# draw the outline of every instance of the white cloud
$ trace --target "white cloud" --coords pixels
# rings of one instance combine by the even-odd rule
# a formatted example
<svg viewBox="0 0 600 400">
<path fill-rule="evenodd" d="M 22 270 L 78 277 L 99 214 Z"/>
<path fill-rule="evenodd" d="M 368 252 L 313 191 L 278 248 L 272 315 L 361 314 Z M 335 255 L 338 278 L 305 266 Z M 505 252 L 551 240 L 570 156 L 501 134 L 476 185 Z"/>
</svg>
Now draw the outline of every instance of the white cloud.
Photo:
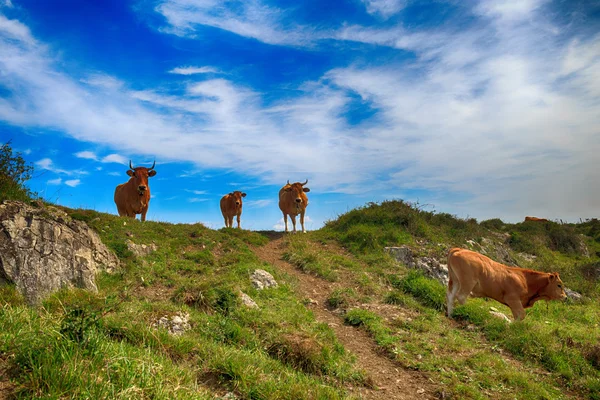
<svg viewBox="0 0 600 400">
<path fill-rule="evenodd" d="M 199 190 L 195 190 L 183 189 L 187 192 L 189 192 L 198 195 L 202 195 L 207 194 L 207 191 Z"/>
<path fill-rule="evenodd" d="M 199 67 L 188 66 L 184 67 L 178 67 L 173 69 L 168 72 L 174 74 L 189 75 L 197 74 L 214 73 L 219 72 L 218 70 L 212 67 L 207 66 Z"/>
<path fill-rule="evenodd" d="M 122 156 L 118 154 L 111 154 L 102 158 L 101 162 L 106 163 L 116 163 L 120 164 L 127 165 L 129 160 Z"/>
<path fill-rule="evenodd" d="M 11 0 L 4 0 L 4 5 L 9 8 L 13 8 L 14 7 Z"/>
<path fill-rule="evenodd" d="M 82 151 L 74 154 L 76 157 L 85 159 L 98 160 L 98 159 L 97 155 L 93 152 L 89 151 Z"/>
<path fill-rule="evenodd" d="M 273 230 L 278 231 L 285 231 L 285 223 L 283 218 L 280 218 L 272 227 Z M 305 225 L 305 229 L 308 230 L 312 225 L 312 219 L 306 214 L 304 219 Z M 300 218 L 298 215 L 296 218 L 296 228 L 297 232 L 302 232 L 302 226 L 300 222 Z M 288 218 L 288 231 L 291 232 L 293 231 L 293 224 L 289 216 Z"/>
<path fill-rule="evenodd" d="M 267 207 L 273 204 L 273 200 L 267 199 L 263 199 L 259 200 L 248 200 L 244 201 L 244 207 L 249 208 L 262 208 Z"/>
<path fill-rule="evenodd" d="M 23 150 L 23 154 L 28 155 L 29 155 L 33 152 L 32 151 L 30 148 L 26 148 L 28 149 Z"/>
<path fill-rule="evenodd" d="M 60 185 L 62 182 L 62 178 L 58 178 L 50 180 L 49 181 L 48 179 L 47 184 L 52 185 Z"/>
<path fill-rule="evenodd" d="M 397 13 L 401 10 L 406 6 L 406 0 L 362 0 L 366 7 L 367 12 L 371 14 L 377 14 L 387 18 Z"/>
<path fill-rule="evenodd" d="M 111 146 L 124 154 L 137 154 L 194 163 L 197 167 L 236 170 L 243 164 L 245 173 L 261 178 L 261 183 L 274 184 L 298 177 L 317 183 L 319 192 L 361 193 L 379 191 L 394 193 L 420 189 L 432 194 L 425 201 L 447 209 L 477 210 L 475 216 L 520 216 L 524 210 L 537 209 L 548 215 L 578 216 L 595 215 L 600 189 L 588 184 L 599 180 L 596 157 L 600 149 L 598 98 L 600 91 L 600 36 L 576 39 L 552 35 L 551 20 L 541 12 L 545 8 L 530 2 L 526 9 L 496 11 L 493 7 L 478 11 L 486 17 L 460 31 L 412 30 L 399 26 L 383 29 L 352 26 L 328 36 L 406 50 L 415 55 L 406 61 L 381 66 L 360 64 L 334 69 L 312 82 L 305 82 L 280 100 L 271 100 L 266 107 L 263 94 L 224 78 L 186 84 L 182 91 L 150 86 L 134 91 L 118 86 L 97 92 L 61 72 L 44 46 L 16 40 L 10 28 L 0 26 L 1 82 L 20 95 L 0 100 L 0 119 L 19 126 L 52 127 L 83 141 Z M 181 10 L 174 9 L 175 2 L 162 2 L 173 26 L 192 32 L 198 18 L 216 18 L 223 27 L 229 14 L 221 2 L 193 2 L 180 0 Z M 371 109 L 375 117 L 352 123 L 346 117 L 356 101 Z M 509 15 L 512 22 L 517 14 L 533 18 L 537 24 L 513 24 L 509 28 L 499 21 L 499 12 Z M 321 31 L 295 41 L 288 37 L 275 43 L 299 45 L 327 35 Z M 269 9 L 262 18 L 282 29 L 275 11 Z M 261 9 L 254 1 L 242 10 Z M 113 161 L 127 165 L 127 160 L 121 156 Z M 40 165 L 55 168 L 49 159 Z M 257 38 L 274 41 L 261 33 Z M 56 101 L 56 93 L 61 93 L 61 101 Z"/>
<path fill-rule="evenodd" d="M 28 45 L 34 45 L 35 41 L 31 34 L 30 30 L 27 26 L 16 20 L 11 20 L 0 14 L 0 33 L 5 36 L 19 41 L 23 44 Z"/>
<path fill-rule="evenodd" d="M 116 172 L 112 171 L 114 172 L 109 172 L 108 175 L 113 176 L 123 176 L 126 174 L 122 173 Z"/>
<path fill-rule="evenodd" d="M 81 182 L 79 179 L 75 179 L 71 180 L 67 180 L 64 182 L 67 186 L 74 187 L 78 186 Z"/>
<path fill-rule="evenodd" d="M 192 203 L 200 202 L 204 202 L 209 200 L 205 198 L 189 198 L 188 201 Z"/>
<path fill-rule="evenodd" d="M 47 170 L 59 174 L 64 174 L 69 176 L 74 175 L 87 175 L 89 172 L 80 169 L 76 170 L 64 170 L 59 167 L 55 166 L 54 162 L 49 158 L 44 158 L 33 163 L 40 169 Z"/>
</svg>

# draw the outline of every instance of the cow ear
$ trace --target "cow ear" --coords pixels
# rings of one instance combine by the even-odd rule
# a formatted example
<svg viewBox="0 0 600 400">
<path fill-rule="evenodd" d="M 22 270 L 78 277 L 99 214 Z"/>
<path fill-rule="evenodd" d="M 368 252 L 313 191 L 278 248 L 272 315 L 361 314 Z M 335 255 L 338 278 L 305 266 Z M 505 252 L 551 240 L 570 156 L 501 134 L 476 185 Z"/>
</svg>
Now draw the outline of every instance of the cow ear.
<svg viewBox="0 0 600 400">
<path fill-rule="evenodd" d="M 155 176 L 156 175 L 156 171 L 155 170 L 151 170 L 150 172 L 149 170 L 148 176 L 151 177 Z"/>
<path fill-rule="evenodd" d="M 134 175 L 134 171 L 130 170 L 127 170 L 127 175 L 132 176 Z"/>
<path fill-rule="evenodd" d="M 551 273 L 549 277 L 549 280 L 551 283 L 556 281 L 558 277 L 558 274 L 556 273 Z"/>
<path fill-rule="evenodd" d="M 241 196 L 244 197 L 246 197 L 246 193 L 242 192 Z"/>
<path fill-rule="evenodd" d="M 308 188 L 303 188 L 303 192 L 310 192 L 310 189 Z"/>
</svg>

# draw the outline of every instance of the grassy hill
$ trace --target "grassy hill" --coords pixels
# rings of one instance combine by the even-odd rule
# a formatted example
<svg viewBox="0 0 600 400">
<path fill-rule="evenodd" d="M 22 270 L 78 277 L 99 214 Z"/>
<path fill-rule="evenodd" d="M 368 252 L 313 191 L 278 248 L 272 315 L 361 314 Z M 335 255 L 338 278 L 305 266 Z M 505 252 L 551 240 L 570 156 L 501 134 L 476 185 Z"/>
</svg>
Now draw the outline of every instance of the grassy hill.
<svg viewBox="0 0 600 400">
<path fill-rule="evenodd" d="M 497 219 L 482 222 L 458 219 L 450 215 L 424 211 L 400 200 L 367 205 L 342 215 L 317 231 L 293 235 L 232 229 L 211 230 L 200 224 L 143 223 L 93 211 L 65 209 L 71 217 L 87 222 L 119 257 L 123 266 L 117 273 L 98 276 L 98 294 L 67 289 L 49 298 L 39 309 L 29 309 L 12 286 L 0 286 L 0 396 L 23 398 L 101 398 L 210 399 L 223 397 L 243 399 L 441 398 L 546 399 L 600 399 L 600 220 L 591 220 L 577 224 L 539 223 L 506 224 Z M 455 321 L 444 317 L 445 287 L 391 260 L 382 247 L 408 244 L 417 254 L 443 258 L 449 247 L 458 246 L 480 249 L 499 249 L 522 267 L 559 272 L 566 286 L 585 295 L 584 302 L 537 303 L 522 322 L 507 324 L 489 314 L 490 305 L 510 315 L 507 308 L 493 301 L 473 299 L 455 310 Z M 154 325 L 162 316 L 189 315 L 190 330 L 177 337 Z M 260 291 L 252 287 L 249 276 L 257 268 L 270 271 L 280 286 Z M 157 244 L 157 251 L 145 256 L 135 256 L 126 245 L 128 239 L 138 244 Z M 260 307 L 251 309 L 240 303 L 240 291 L 249 295 Z"/>
</svg>

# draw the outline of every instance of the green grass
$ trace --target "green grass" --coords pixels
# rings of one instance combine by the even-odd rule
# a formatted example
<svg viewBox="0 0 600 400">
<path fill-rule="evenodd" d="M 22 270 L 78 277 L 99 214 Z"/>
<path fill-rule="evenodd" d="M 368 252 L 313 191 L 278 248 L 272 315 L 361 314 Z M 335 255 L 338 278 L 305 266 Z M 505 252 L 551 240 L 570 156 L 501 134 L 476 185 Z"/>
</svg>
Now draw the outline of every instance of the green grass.
<svg viewBox="0 0 600 400">
<path fill-rule="evenodd" d="M 64 209 L 73 217 L 90 225 L 121 260 L 121 268 L 113 274 L 102 273 L 97 277 L 98 294 L 66 289 L 47 299 L 39 309 L 29 309 L 13 285 L 0 285 L 0 360 L 9 364 L 9 377 L 19 398 L 211 398 L 230 390 L 242 399 L 349 399 L 347 387 L 370 386 L 369 372 L 356 369 L 353 356 L 345 350 L 330 327 L 319 322 L 275 266 L 264 264 L 252 250 L 268 242 L 268 234 L 228 228 L 212 230 L 200 224 L 173 224 L 148 221 L 144 223 L 92 211 Z M 300 270 L 332 284 L 324 305 L 343 315 L 343 322 L 367 332 L 383 354 L 403 366 L 420 372 L 439 385 L 440 397 L 475 399 L 523 399 L 600 398 L 600 271 L 600 225 L 596 219 L 577 224 L 509 224 L 496 219 L 481 222 L 427 210 L 417 204 L 392 201 L 370 204 L 329 221 L 323 229 L 303 235 L 285 235 L 283 241 L 283 258 Z M 488 314 L 491 305 L 510 315 L 509 309 L 493 301 L 470 299 L 455 310 L 453 321 L 445 317 L 445 288 L 440 284 L 399 264 L 383 251 L 383 246 L 409 245 L 419 255 L 442 258 L 450 246 L 470 246 L 469 241 L 495 255 L 494 246 L 501 247 L 525 268 L 559 272 L 565 284 L 587 296 L 583 303 L 536 303 L 523 322 L 509 324 Z M 152 326 L 161 316 L 188 313 L 191 329 L 178 338 Z M 269 270 L 281 285 L 260 292 L 251 286 L 249 276 L 257 268 Z M 158 250 L 144 257 L 136 257 L 127 247 L 128 239 L 138 244 L 157 244 Z M 240 290 L 252 297 L 260 307 L 250 310 L 239 302 Z"/>
</svg>

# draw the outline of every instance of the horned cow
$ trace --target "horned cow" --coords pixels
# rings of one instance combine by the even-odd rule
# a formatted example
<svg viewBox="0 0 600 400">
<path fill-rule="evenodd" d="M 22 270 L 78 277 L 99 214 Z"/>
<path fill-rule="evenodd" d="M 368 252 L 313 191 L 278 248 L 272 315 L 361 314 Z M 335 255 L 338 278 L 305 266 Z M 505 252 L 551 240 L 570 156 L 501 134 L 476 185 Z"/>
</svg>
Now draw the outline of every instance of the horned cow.
<svg viewBox="0 0 600 400">
<path fill-rule="evenodd" d="M 240 228 L 240 219 L 242 212 L 242 198 L 246 197 L 246 193 L 239 191 L 234 191 L 222 197 L 220 201 L 220 206 L 221 210 L 225 223 L 225 227 L 233 227 L 233 218 L 237 216 L 237 228 Z"/>
<path fill-rule="evenodd" d="M 300 214 L 300 221 L 302 228 L 302 232 L 306 233 L 304 222 L 305 213 L 308 202 L 308 198 L 305 193 L 310 192 L 310 188 L 304 187 L 308 182 L 308 178 L 304 183 L 297 182 L 290 184 L 288 179 L 286 186 L 285 184 L 279 191 L 279 207 L 282 212 L 285 225 L 285 232 L 288 232 L 288 226 L 287 217 L 289 216 L 293 225 L 293 232 L 296 232 L 296 216 Z"/>
<path fill-rule="evenodd" d="M 118 212 L 119 216 L 124 216 L 132 218 L 136 218 L 136 214 L 141 214 L 141 221 L 145 221 L 150 201 L 150 190 L 148 182 L 148 178 L 156 175 L 155 166 L 155 161 L 152 167 L 148 168 L 144 167 L 133 167 L 130 160 L 128 174 L 130 178 L 128 182 L 118 185 L 115 190 L 114 199 Z"/>
<path fill-rule="evenodd" d="M 446 299 L 447 303 L 447 315 L 451 318 L 455 300 L 464 305 L 468 296 L 491 298 L 509 307 L 515 320 L 521 320 L 525 318 L 525 309 L 532 307 L 538 300 L 563 300 L 566 296 L 563 285 L 558 273 L 547 273 L 515 267 L 510 267 L 494 261 L 483 255 L 466 249 L 452 248 L 448 254 L 448 264 L 449 280 Z"/>
</svg>

